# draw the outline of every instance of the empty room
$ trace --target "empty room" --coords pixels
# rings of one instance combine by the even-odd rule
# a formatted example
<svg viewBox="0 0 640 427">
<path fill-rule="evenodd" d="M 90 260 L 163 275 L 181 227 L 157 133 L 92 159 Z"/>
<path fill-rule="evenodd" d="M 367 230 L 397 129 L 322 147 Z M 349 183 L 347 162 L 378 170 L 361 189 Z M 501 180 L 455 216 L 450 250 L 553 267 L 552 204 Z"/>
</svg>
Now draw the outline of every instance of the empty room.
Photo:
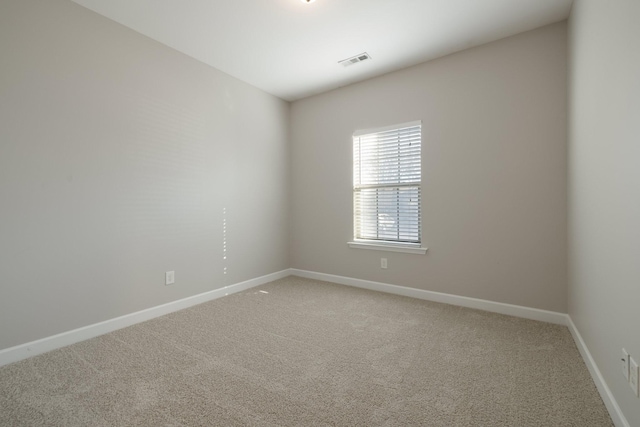
<svg viewBox="0 0 640 427">
<path fill-rule="evenodd" d="M 640 1 L 623 0 L 0 0 L 0 426 L 640 426 L 640 244 Z"/>
</svg>

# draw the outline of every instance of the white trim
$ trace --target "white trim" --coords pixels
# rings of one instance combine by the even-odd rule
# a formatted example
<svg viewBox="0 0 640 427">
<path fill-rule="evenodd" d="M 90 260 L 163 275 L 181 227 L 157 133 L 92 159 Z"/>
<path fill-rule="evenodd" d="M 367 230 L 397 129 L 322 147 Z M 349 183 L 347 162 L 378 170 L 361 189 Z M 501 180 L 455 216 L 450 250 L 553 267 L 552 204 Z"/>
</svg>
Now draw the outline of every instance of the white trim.
<svg viewBox="0 0 640 427">
<path fill-rule="evenodd" d="M 0 366 L 2 366 L 104 334 L 151 319 L 283 278 L 292 275 L 377 291 L 492 312 L 567 326 L 616 427 L 630 427 L 630 426 L 596 364 L 578 330 L 569 315 L 562 313 L 437 292 L 430 291 L 353 278 L 297 269 L 288 269 L 242 282 L 112 319 L 6 349 L 0 350 Z"/>
<path fill-rule="evenodd" d="M 422 126 L 422 120 L 416 120 L 414 121 L 381 127 L 369 129 L 358 130 L 353 133 L 353 137 L 360 137 L 365 135 L 399 129 L 417 126 Z"/>
<path fill-rule="evenodd" d="M 631 427 L 626 419 L 622 411 L 605 381 L 577 328 L 568 314 L 567 316 L 568 321 L 567 325 L 572 335 L 578 349 L 588 369 L 600 395 L 611 417 L 613 422 L 616 427 Z"/>
<path fill-rule="evenodd" d="M 326 281 L 339 284 L 410 297 L 471 308 L 567 326 L 586 365 L 601 397 L 616 427 L 631 427 L 606 383 L 577 328 L 568 314 L 509 304 L 418 289 L 328 274 L 296 269 L 290 269 L 291 274 L 307 278 Z"/>
<path fill-rule="evenodd" d="M 357 249 L 364 249 L 384 251 L 393 252 L 397 252 L 419 254 L 425 254 L 428 248 L 417 245 L 411 245 L 377 243 L 373 243 L 358 241 L 351 241 L 347 243 L 349 247 Z"/>
<path fill-rule="evenodd" d="M 291 274 L 306 278 L 320 280 L 377 291 L 410 297 L 437 302 L 487 311 L 556 324 L 567 325 L 567 314 L 527 307 L 455 295 L 400 286 L 384 283 L 327 274 L 297 269 L 291 269 Z"/>
<path fill-rule="evenodd" d="M 15 362 L 101 335 L 129 326 L 180 310 L 267 283 L 289 276 L 291 272 L 287 269 L 256 278 L 182 299 L 118 317 L 41 339 L 5 349 L 0 350 L 0 366 Z"/>
</svg>

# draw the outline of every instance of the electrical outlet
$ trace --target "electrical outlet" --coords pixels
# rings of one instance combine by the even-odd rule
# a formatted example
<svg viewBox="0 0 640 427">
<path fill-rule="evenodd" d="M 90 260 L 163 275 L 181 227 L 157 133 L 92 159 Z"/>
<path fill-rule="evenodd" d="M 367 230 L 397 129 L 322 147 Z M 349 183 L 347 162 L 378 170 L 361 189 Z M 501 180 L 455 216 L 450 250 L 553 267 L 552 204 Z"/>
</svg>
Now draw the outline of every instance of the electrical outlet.
<svg viewBox="0 0 640 427">
<path fill-rule="evenodd" d="M 175 273 L 174 271 L 170 271 L 165 273 L 165 285 L 170 285 L 175 283 Z"/>
<path fill-rule="evenodd" d="M 639 382 L 639 372 L 638 365 L 632 357 L 630 359 L 629 382 L 630 386 L 634 392 L 637 397 L 639 396 L 639 390 L 638 386 Z"/>
<path fill-rule="evenodd" d="M 630 357 L 628 352 L 623 348 L 622 351 L 622 357 L 621 362 L 622 372 L 624 377 L 628 382 L 629 380 L 629 361 Z"/>
<path fill-rule="evenodd" d="M 382 269 L 387 269 L 387 258 L 381 258 L 381 262 L 380 264 Z"/>
</svg>

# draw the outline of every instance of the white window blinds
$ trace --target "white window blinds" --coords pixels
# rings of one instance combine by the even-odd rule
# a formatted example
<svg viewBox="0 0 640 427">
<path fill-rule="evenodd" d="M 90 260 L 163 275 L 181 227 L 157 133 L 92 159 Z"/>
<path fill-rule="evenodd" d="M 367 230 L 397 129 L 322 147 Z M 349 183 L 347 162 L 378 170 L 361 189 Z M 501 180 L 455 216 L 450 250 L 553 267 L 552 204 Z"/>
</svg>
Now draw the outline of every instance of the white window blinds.
<svg viewBox="0 0 640 427">
<path fill-rule="evenodd" d="M 354 238 L 360 240 L 370 240 L 380 242 L 411 243 L 421 243 L 421 121 L 376 130 L 357 132 L 353 136 L 354 162 Z"/>
</svg>

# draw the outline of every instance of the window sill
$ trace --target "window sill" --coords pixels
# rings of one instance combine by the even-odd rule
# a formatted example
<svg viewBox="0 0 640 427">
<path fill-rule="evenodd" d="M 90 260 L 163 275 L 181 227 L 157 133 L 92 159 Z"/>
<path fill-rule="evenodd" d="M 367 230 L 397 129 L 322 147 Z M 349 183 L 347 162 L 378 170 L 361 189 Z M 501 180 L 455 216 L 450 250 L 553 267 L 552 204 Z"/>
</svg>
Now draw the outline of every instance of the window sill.
<svg viewBox="0 0 640 427">
<path fill-rule="evenodd" d="M 408 245 L 388 243 L 377 243 L 358 241 L 351 241 L 347 243 L 349 247 L 359 249 L 377 250 L 381 251 L 396 252 L 408 253 L 417 254 L 425 254 L 428 248 L 417 245 Z"/>
</svg>

